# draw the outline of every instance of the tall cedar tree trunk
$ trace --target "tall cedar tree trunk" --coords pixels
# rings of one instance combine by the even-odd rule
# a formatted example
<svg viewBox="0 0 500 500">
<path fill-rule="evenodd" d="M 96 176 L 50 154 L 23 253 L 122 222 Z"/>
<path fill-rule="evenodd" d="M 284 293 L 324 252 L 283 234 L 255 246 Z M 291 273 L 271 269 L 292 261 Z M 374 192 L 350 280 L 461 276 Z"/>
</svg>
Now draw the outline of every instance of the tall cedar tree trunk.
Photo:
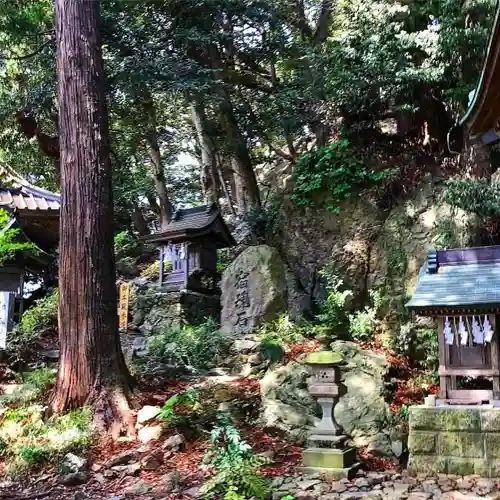
<svg viewBox="0 0 500 500">
<path fill-rule="evenodd" d="M 153 167 L 153 178 L 155 186 L 155 190 L 158 197 L 158 210 L 161 229 L 166 229 L 171 220 L 173 208 L 170 200 L 168 194 L 162 158 L 158 142 L 157 123 L 157 118 L 155 106 L 151 93 L 146 89 L 142 96 L 142 104 L 147 120 L 145 135 L 145 139 L 147 144 L 150 157 Z"/>
<path fill-rule="evenodd" d="M 226 128 L 227 134 L 231 149 L 231 163 L 234 177 L 235 195 L 238 213 L 242 215 L 261 208 L 260 194 L 255 172 L 252 163 L 245 138 L 240 130 L 227 90 L 222 89 L 219 103 L 219 107 L 222 117 L 222 121 Z"/>
<path fill-rule="evenodd" d="M 207 118 L 203 104 L 201 100 L 198 96 L 192 96 L 192 119 L 195 129 L 200 150 L 201 162 L 201 183 L 205 202 L 210 203 L 217 202 L 219 197 L 218 189 L 217 168 L 217 162 L 215 148 L 207 129 Z"/>
<path fill-rule="evenodd" d="M 125 423 L 130 433 L 133 428 L 129 406 L 131 392 L 130 377 L 121 351 L 117 320 L 117 305 L 113 243 L 113 208 L 107 114 L 105 105 L 104 72 L 99 31 L 100 14 L 98 1 L 78 0 L 55 0 L 56 21 L 58 92 L 60 111 L 61 188 L 62 195 L 60 235 L 59 302 L 59 327 L 61 358 L 55 391 L 51 403 L 51 411 L 58 412 L 88 404 L 93 408 L 96 425 L 116 436 Z"/>
</svg>

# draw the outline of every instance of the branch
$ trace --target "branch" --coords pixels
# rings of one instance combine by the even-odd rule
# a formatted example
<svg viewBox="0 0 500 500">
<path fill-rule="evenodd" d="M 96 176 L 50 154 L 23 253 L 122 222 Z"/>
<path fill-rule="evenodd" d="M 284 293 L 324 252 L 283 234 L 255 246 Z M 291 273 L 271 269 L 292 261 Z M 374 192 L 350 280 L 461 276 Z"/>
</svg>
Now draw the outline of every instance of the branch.
<svg viewBox="0 0 500 500">
<path fill-rule="evenodd" d="M 18 56 L 10 56 L 2 55 L 1 58 L 5 60 L 25 60 L 33 57 L 38 54 L 46 47 L 52 43 L 52 39 L 50 39 L 37 48 L 37 49 L 30 53 L 24 55 Z"/>
<path fill-rule="evenodd" d="M 322 4 L 321 11 L 318 21 L 317 27 L 313 37 L 313 44 L 318 45 L 326 40 L 328 36 L 329 32 L 330 25 L 332 20 L 333 6 L 333 0 L 323 0 Z"/>
</svg>

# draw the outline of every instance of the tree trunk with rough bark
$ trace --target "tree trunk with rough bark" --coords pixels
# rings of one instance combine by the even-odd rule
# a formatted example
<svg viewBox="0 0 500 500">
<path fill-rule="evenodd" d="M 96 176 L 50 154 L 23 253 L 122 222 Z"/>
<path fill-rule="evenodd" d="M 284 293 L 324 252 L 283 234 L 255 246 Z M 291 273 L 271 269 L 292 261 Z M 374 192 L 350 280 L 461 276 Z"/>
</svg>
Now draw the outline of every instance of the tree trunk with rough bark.
<svg viewBox="0 0 500 500">
<path fill-rule="evenodd" d="M 113 208 L 107 114 L 105 103 L 104 72 L 99 31 L 99 2 L 84 0 L 55 0 L 57 48 L 58 93 L 60 112 L 61 190 L 62 196 L 60 233 L 59 304 L 59 331 L 61 356 L 56 386 L 51 403 L 51 411 L 58 412 L 89 404 L 94 412 L 95 422 L 99 428 L 110 432 L 116 437 L 125 425 L 130 433 L 134 431 L 130 411 L 131 381 L 121 349 L 118 330 L 113 239 Z"/>
<path fill-rule="evenodd" d="M 210 203 L 217 202 L 219 197 L 218 188 L 216 154 L 213 142 L 211 139 L 207 130 L 207 118 L 203 104 L 197 96 L 192 97 L 192 119 L 200 149 L 201 163 L 201 181 L 204 199 L 206 203 Z"/>
<path fill-rule="evenodd" d="M 246 141 L 239 127 L 227 90 L 222 90 L 219 105 L 222 119 L 227 131 L 227 135 L 231 151 L 231 164 L 234 178 L 235 194 L 238 213 L 242 215 L 261 208 L 261 204 L 259 188 Z"/>
<path fill-rule="evenodd" d="M 158 198 L 158 209 L 161 229 L 166 229 L 171 220 L 173 209 L 171 202 L 169 198 L 166 183 L 164 168 L 158 141 L 157 122 L 157 118 L 155 106 L 152 96 L 148 89 L 145 89 L 142 98 L 142 104 L 147 120 L 145 135 L 145 139 L 148 147 L 150 157 L 153 167 L 153 177 L 156 194 Z"/>
</svg>

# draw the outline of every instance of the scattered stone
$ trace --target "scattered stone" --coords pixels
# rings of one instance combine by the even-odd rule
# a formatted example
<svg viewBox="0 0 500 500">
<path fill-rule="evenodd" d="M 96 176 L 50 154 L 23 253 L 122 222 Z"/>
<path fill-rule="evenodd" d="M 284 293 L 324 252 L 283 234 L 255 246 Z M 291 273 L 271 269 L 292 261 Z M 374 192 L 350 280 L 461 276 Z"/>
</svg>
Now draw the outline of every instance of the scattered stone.
<svg viewBox="0 0 500 500">
<path fill-rule="evenodd" d="M 184 495 L 192 498 L 196 498 L 199 494 L 201 489 L 201 485 L 197 486 L 195 486 L 188 489 L 184 491 L 183 492 Z"/>
<path fill-rule="evenodd" d="M 76 455 L 72 453 L 67 453 L 64 457 L 61 465 L 61 469 L 63 473 L 73 473 L 87 470 L 87 460 Z"/>
<path fill-rule="evenodd" d="M 159 414 L 162 408 L 154 406 L 143 406 L 139 411 L 137 415 L 137 424 L 144 424 L 155 419 Z"/>
<path fill-rule="evenodd" d="M 321 482 L 320 480 L 310 479 L 309 480 L 305 479 L 307 480 L 302 480 L 302 481 L 298 483 L 298 488 L 301 490 L 305 490 L 312 489 L 313 487 Z"/>
<path fill-rule="evenodd" d="M 148 442 L 160 439 L 163 433 L 163 426 L 159 425 L 152 426 L 141 428 L 138 432 L 138 439 L 143 443 L 148 443 Z"/>
<path fill-rule="evenodd" d="M 247 354 L 257 347 L 258 343 L 255 341 L 248 339 L 238 339 L 234 342 L 233 346 L 234 350 L 243 354 Z"/>
<path fill-rule="evenodd" d="M 347 491 L 347 486 L 344 484 L 340 482 L 335 482 L 337 483 L 333 483 L 332 488 L 332 492 L 341 493 Z"/>
<path fill-rule="evenodd" d="M 60 351 L 57 349 L 53 349 L 55 350 L 50 350 L 42 351 L 41 355 L 45 361 L 51 362 L 55 362 L 59 361 L 60 355 Z"/>
<path fill-rule="evenodd" d="M 107 462 L 105 463 L 104 467 L 106 468 L 110 468 L 117 465 L 125 465 L 131 462 L 136 460 L 136 454 L 132 452 L 124 452 L 111 459 Z"/>
<path fill-rule="evenodd" d="M 167 449 L 178 451 L 182 448 L 185 443 L 185 439 L 183 435 L 179 434 L 177 434 L 172 436 L 165 440 L 164 444 L 162 445 L 162 449 L 166 450 Z"/>
<path fill-rule="evenodd" d="M 458 490 L 470 490 L 474 486 L 473 482 L 469 479 L 465 477 L 463 478 L 458 478 L 456 482 L 456 486 Z"/>
<path fill-rule="evenodd" d="M 92 464 L 90 468 L 91 471 L 94 472 L 100 472 L 98 471 L 102 470 L 103 466 L 99 464 Z"/>
<path fill-rule="evenodd" d="M 102 484 L 106 483 L 107 481 L 104 475 L 100 473 L 96 473 L 93 477 L 93 478 L 97 483 Z"/>
<path fill-rule="evenodd" d="M 7 489 L 12 487 L 16 484 L 12 481 L 8 480 L 3 480 L 5 481 L 0 481 L 0 489 Z"/>
<path fill-rule="evenodd" d="M 150 491 L 152 487 L 145 482 L 146 481 L 140 480 L 125 489 L 124 492 L 126 496 L 135 496 L 144 495 Z"/>
<path fill-rule="evenodd" d="M 370 484 L 368 480 L 364 477 L 360 477 L 355 480 L 355 486 L 359 488 L 368 487 Z"/>
<path fill-rule="evenodd" d="M 164 459 L 162 453 L 157 451 L 145 457 L 141 461 L 141 468 L 146 471 L 150 471 L 158 469 L 163 463 Z"/>
<path fill-rule="evenodd" d="M 83 484 L 87 482 L 89 478 L 87 472 L 74 472 L 66 474 L 59 477 L 59 483 L 65 486 L 75 486 Z"/>
</svg>

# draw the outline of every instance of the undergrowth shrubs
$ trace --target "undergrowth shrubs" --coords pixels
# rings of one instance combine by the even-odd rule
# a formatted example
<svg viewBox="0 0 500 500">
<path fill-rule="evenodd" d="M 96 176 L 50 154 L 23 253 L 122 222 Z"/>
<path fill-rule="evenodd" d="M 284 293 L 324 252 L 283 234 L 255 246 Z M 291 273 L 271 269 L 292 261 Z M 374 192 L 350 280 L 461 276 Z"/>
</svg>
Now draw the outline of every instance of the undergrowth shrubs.
<svg viewBox="0 0 500 500">
<path fill-rule="evenodd" d="M 327 267 L 321 271 L 321 275 L 325 281 L 325 287 L 328 295 L 321 305 L 320 312 L 316 319 L 327 328 L 320 336 L 324 343 L 328 344 L 335 338 L 341 338 L 357 340 L 367 340 L 373 338 L 379 325 L 379 321 L 377 315 L 382 304 L 383 300 L 381 293 L 375 290 L 369 290 L 370 303 L 362 309 L 352 311 L 348 300 L 353 296 L 353 292 L 344 288 L 344 283 L 332 269 Z"/>
<path fill-rule="evenodd" d="M 314 325 L 304 321 L 299 323 L 291 321 L 288 315 L 282 315 L 275 321 L 263 324 L 256 332 L 256 336 L 260 339 L 260 349 L 262 357 L 272 362 L 276 362 L 280 361 L 284 358 L 286 346 L 290 344 L 297 344 L 304 343 L 306 339 L 314 337 L 316 331 Z"/>
<path fill-rule="evenodd" d="M 219 412 L 223 409 L 229 413 L 232 417 L 244 421 L 249 424 L 253 424 L 258 417 L 260 408 L 260 396 L 257 388 L 249 387 L 243 387 L 224 384 L 217 384 L 206 387 L 200 388 L 191 388 L 182 393 L 176 394 L 166 401 L 161 410 L 158 418 L 170 425 L 182 431 L 184 435 L 195 438 L 207 432 L 217 421 Z"/>
<path fill-rule="evenodd" d="M 158 357 L 163 363 L 179 366 L 190 366 L 199 369 L 210 369 L 217 365 L 217 363 L 228 351 L 230 344 L 230 339 L 219 332 L 216 324 L 212 320 L 196 327 L 186 326 L 179 328 L 169 328 L 165 330 L 163 334 L 152 337 L 149 344 L 149 353 L 154 356 Z"/>
<path fill-rule="evenodd" d="M 0 418 L 0 438 L 2 453 L 7 463 L 7 471 L 9 475 L 14 476 L 22 475 L 47 462 L 55 463 L 63 457 L 67 452 L 82 453 L 87 449 L 91 441 L 91 411 L 86 408 L 74 410 L 64 415 L 56 416 L 44 421 L 43 416 L 45 409 L 42 405 L 34 404 L 29 406 L 12 407 L 3 412 Z"/>
<path fill-rule="evenodd" d="M 59 295 L 57 287 L 45 297 L 36 301 L 34 305 L 24 312 L 19 323 L 9 337 L 8 352 L 11 357 L 17 359 L 24 359 L 25 353 L 31 350 L 36 342 L 46 333 L 57 328 L 58 310 L 58 303 Z"/>
<path fill-rule="evenodd" d="M 263 500 L 267 498 L 270 492 L 269 482 L 266 477 L 259 473 L 259 468 L 269 462 L 265 458 L 255 456 L 250 445 L 242 437 L 239 431 L 232 423 L 229 417 L 224 414 L 219 414 L 217 425 L 212 429 L 210 439 L 212 446 L 205 456 L 203 462 L 203 466 L 215 472 L 214 476 L 204 484 L 200 493 L 203 499 L 220 498 L 224 500 L 245 500 L 251 498 L 258 500 Z"/>
<path fill-rule="evenodd" d="M 40 401 L 50 388 L 55 382 L 56 376 L 55 370 L 48 367 L 43 367 L 17 377 L 19 384 L 11 394 L 3 395 L 0 396 L 0 410 L 10 405 L 15 405 L 20 406 L 32 403 L 36 401 Z"/>
</svg>

